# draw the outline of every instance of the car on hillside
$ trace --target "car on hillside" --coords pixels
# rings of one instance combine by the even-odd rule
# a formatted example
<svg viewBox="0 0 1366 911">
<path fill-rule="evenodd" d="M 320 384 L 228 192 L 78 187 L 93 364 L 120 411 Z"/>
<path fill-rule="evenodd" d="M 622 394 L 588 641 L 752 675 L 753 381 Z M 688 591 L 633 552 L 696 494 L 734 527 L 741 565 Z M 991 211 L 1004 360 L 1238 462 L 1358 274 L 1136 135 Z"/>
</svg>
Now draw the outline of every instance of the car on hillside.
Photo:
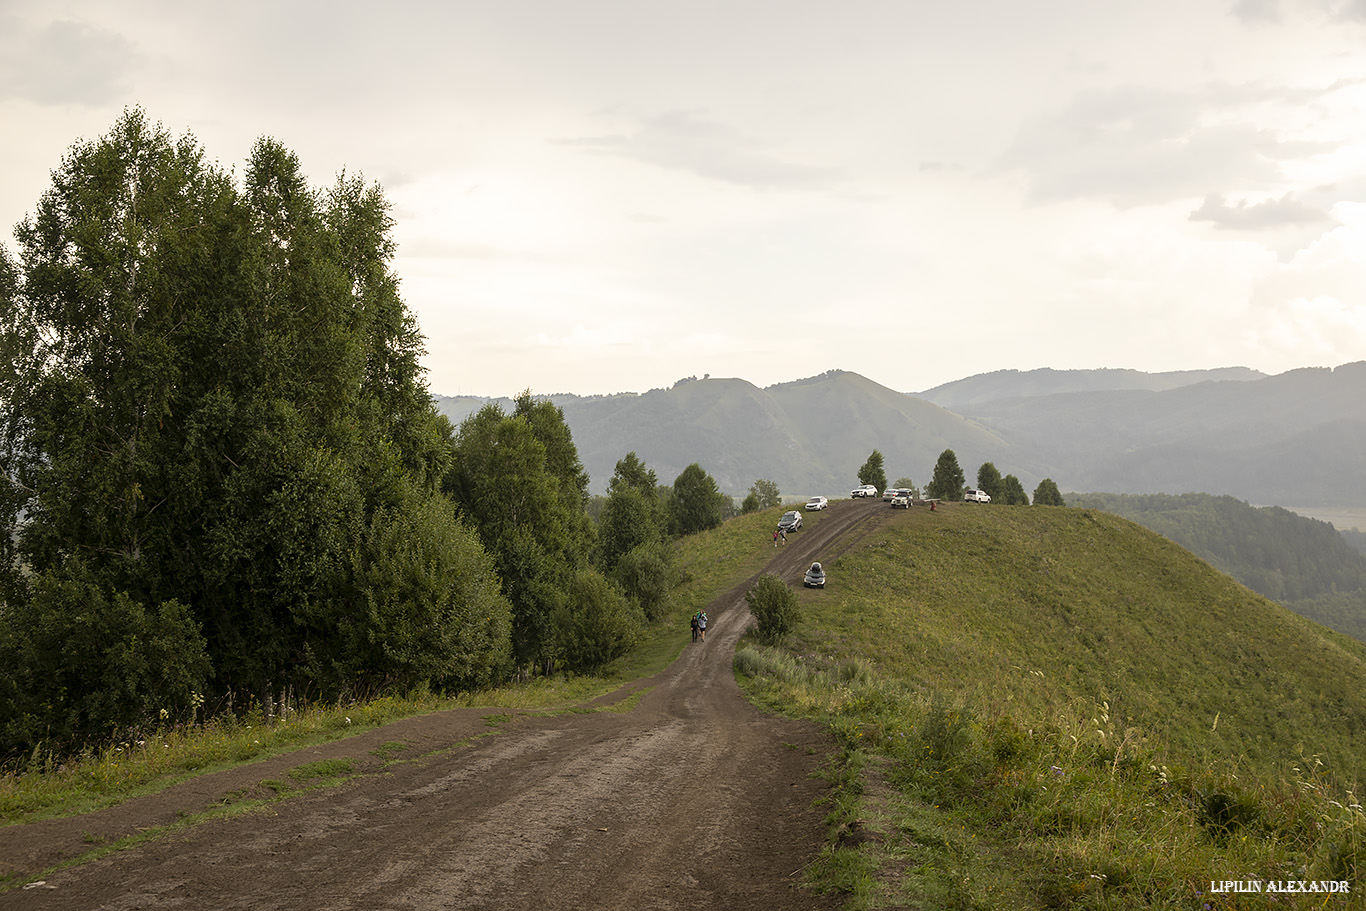
<svg viewBox="0 0 1366 911">
<path fill-rule="evenodd" d="M 981 490 L 975 489 L 968 489 L 964 495 L 965 502 L 990 503 L 991 499 L 990 495 Z"/>
<path fill-rule="evenodd" d="M 877 498 L 878 494 L 878 489 L 874 486 L 870 484 L 865 484 L 852 490 L 850 494 L 851 498 Z"/>
<path fill-rule="evenodd" d="M 786 512 L 780 519 L 778 523 L 778 530 L 786 532 L 792 532 L 801 528 L 802 522 L 802 518 L 801 513 L 794 510 Z"/>
<path fill-rule="evenodd" d="M 828 499 L 823 496 L 813 496 L 805 503 L 805 509 L 814 511 L 828 509 Z"/>
<path fill-rule="evenodd" d="M 909 508 L 912 502 L 911 491 L 904 489 L 898 489 L 891 500 L 891 508 Z"/>
<path fill-rule="evenodd" d="M 804 575 L 804 587 L 825 588 L 826 575 L 820 563 L 814 561 Z"/>
</svg>

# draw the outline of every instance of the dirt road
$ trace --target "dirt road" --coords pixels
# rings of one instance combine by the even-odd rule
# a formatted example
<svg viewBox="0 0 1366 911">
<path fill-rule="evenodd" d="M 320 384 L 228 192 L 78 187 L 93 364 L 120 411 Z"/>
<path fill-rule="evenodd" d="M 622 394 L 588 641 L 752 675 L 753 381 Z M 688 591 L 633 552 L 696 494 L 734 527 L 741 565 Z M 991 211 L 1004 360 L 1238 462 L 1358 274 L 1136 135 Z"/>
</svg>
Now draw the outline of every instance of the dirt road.
<svg viewBox="0 0 1366 911">
<path fill-rule="evenodd" d="M 0 894 L 0 909 L 565 909 L 818 909 L 839 907 L 837 897 L 813 895 L 800 884 L 824 837 L 823 782 L 813 775 L 834 746 L 816 727 L 765 715 L 744 701 L 730 672 L 734 646 L 749 618 L 743 598 L 748 582 L 711 604 L 709 634 L 657 677 L 632 683 L 589 707 L 603 709 L 644 689 L 634 709 L 541 716 L 515 713 L 490 725 L 491 710 L 454 710 L 406 720 L 354 737 L 194 780 L 95 814 L 0 829 L 0 870 L 30 877 L 105 844 L 159 827 L 226 801 L 273 794 L 265 782 L 289 780 L 289 770 L 331 759 L 349 759 L 356 778 L 269 805 L 267 810 L 182 828 L 121 851 L 54 872 L 28 887 Z M 811 560 L 827 560 L 886 511 L 881 502 L 835 502 L 816 524 L 792 535 L 766 569 L 798 584 Z"/>
</svg>

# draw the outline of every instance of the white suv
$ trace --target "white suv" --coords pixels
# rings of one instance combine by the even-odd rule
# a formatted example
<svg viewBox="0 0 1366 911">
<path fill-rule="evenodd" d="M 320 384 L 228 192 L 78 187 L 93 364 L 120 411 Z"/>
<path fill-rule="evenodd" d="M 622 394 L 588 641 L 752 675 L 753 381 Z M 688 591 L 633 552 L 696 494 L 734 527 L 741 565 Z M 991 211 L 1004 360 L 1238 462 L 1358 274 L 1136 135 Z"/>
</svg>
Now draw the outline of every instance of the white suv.
<svg viewBox="0 0 1366 911">
<path fill-rule="evenodd" d="M 822 496 L 814 496 L 809 499 L 805 505 L 805 510 L 822 510 L 828 508 L 828 501 L 826 497 Z"/>
<path fill-rule="evenodd" d="M 991 500 L 990 496 L 981 490 L 973 489 L 968 489 L 964 495 L 965 502 L 989 503 Z"/>
<path fill-rule="evenodd" d="M 852 490 L 850 494 L 851 498 L 878 498 L 878 490 L 874 485 L 866 484 Z"/>
</svg>

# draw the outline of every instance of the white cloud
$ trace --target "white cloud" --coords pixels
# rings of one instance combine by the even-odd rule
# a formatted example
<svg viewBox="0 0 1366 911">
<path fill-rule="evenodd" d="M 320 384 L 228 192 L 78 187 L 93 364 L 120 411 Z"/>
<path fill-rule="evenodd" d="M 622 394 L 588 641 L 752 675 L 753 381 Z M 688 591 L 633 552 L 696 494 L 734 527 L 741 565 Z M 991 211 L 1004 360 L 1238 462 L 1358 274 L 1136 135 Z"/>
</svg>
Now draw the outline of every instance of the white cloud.
<svg viewBox="0 0 1366 911">
<path fill-rule="evenodd" d="M 1212 187 L 1231 186 L 1244 191 L 1278 187 L 1286 177 L 1281 162 L 1331 152 L 1332 143 L 1288 139 L 1236 112 L 1241 107 L 1283 100 L 1283 92 L 1252 87 L 1211 86 L 1192 92 L 1132 87 L 1083 93 L 1059 109 L 1026 120 L 1001 161 L 1006 168 L 1024 171 L 1032 199 L 1042 202 L 1094 197 L 1122 206 L 1163 203 L 1176 199 L 1206 195 Z"/>
<path fill-rule="evenodd" d="M 709 179 L 760 189 L 823 189 L 832 185 L 840 176 L 837 169 L 788 161 L 769 152 L 761 141 L 715 121 L 699 111 L 672 111 L 645 118 L 636 126 L 622 133 L 562 140 L 565 145 L 597 153 L 619 156 L 655 166 L 682 171 Z"/>
<path fill-rule="evenodd" d="M 139 57 L 135 44 L 118 33 L 77 21 L 55 20 L 33 28 L 12 17 L 2 17 L 0 22 L 0 99 L 22 100 L 41 105 L 69 105 L 92 106 L 115 102 L 126 95 L 132 83 L 132 67 Z"/>
<path fill-rule="evenodd" d="M 1222 229 L 1247 230 L 1259 230 L 1283 227 L 1332 222 L 1332 216 L 1324 209 L 1301 202 L 1288 193 L 1278 198 L 1271 198 L 1253 204 L 1244 199 L 1232 205 L 1217 193 L 1206 197 L 1200 208 L 1192 212 L 1189 218 L 1193 221 L 1207 221 Z"/>
</svg>

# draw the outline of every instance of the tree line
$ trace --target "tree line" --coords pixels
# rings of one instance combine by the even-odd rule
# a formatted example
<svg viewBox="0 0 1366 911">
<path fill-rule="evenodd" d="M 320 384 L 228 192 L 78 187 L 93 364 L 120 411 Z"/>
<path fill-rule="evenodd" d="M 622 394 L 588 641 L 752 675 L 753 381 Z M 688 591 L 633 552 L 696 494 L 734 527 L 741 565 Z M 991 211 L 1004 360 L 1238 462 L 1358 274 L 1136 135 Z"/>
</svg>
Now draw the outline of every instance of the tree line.
<svg viewBox="0 0 1366 911">
<path fill-rule="evenodd" d="M 953 449 L 945 449 L 937 459 L 930 482 L 925 487 L 924 494 L 926 498 L 950 501 L 963 501 L 967 487 L 965 476 Z M 993 462 L 987 461 L 980 466 L 977 473 L 977 488 L 987 493 L 994 504 L 1013 505 L 1030 505 L 1030 498 L 1017 477 L 1012 474 L 1002 475 Z M 873 485 L 881 491 L 887 488 L 883 454 L 875 448 L 858 472 L 860 483 Z M 1064 505 L 1063 499 L 1054 481 L 1045 477 L 1034 490 L 1034 505 Z M 910 489 L 918 496 L 920 490 L 909 478 L 901 477 L 894 486 Z"/>
<path fill-rule="evenodd" d="M 378 187 L 346 173 L 324 190 L 309 186 L 296 155 L 271 138 L 255 143 L 240 181 L 209 160 L 191 135 L 177 139 L 133 109 L 105 137 L 72 146 L 33 213 L 16 227 L 17 256 L 0 246 L 0 654 L 0 752 L 73 746 L 118 728 L 201 717 L 206 707 L 269 706 L 284 693 L 327 700 L 392 687 L 476 688 L 521 672 L 596 668 L 630 648 L 643 624 L 659 615 L 672 574 L 668 538 L 718 525 L 731 504 L 701 466 L 691 465 L 667 488 L 631 453 L 620 461 L 598 523 L 589 516 L 586 475 L 561 410 L 524 392 L 509 414 L 491 405 L 454 428 L 435 411 L 420 362 L 424 341 L 390 266 L 395 250 L 389 204 Z"/>
</svg>

